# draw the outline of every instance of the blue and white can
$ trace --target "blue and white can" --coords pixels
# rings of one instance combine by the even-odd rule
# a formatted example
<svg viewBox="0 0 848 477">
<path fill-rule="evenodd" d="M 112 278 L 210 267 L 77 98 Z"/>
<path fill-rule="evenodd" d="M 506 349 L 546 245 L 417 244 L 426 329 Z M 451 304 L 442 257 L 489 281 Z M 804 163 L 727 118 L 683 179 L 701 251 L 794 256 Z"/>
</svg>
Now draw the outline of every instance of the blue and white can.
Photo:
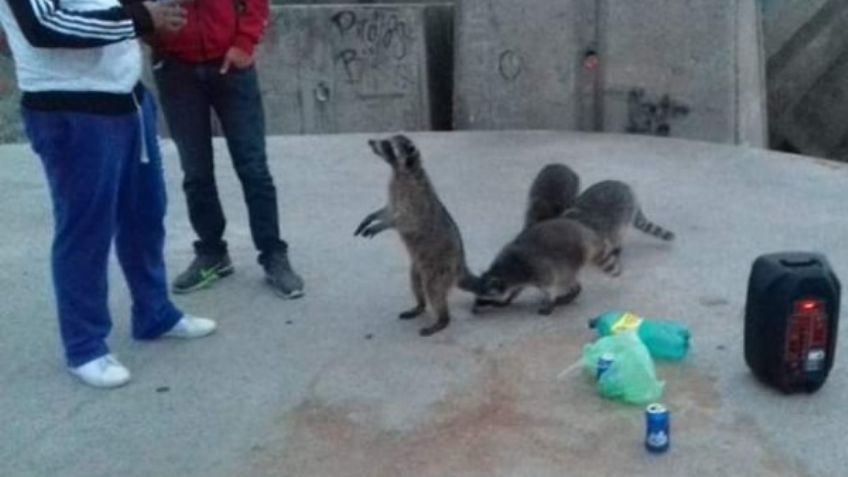
<svg viewBox="0 0 848 477">
<path fill-rule="evenodd" d="M 649 452 L 658 454 L 668 451 L 670 444 L 670 413 L 663 404 L 655 403 L 648 406 L 646 410 L 646 431 L 645 446 Z"/>
<path fill-rule="evenodd" d="M 614 362 L 614 356 L 610 353 L 603 353 L 598 359 L 596 369 L 596 379 L 599 380 L 601 379 L 602 375 L 609 371 L 612 366 Z"/>
</svg>

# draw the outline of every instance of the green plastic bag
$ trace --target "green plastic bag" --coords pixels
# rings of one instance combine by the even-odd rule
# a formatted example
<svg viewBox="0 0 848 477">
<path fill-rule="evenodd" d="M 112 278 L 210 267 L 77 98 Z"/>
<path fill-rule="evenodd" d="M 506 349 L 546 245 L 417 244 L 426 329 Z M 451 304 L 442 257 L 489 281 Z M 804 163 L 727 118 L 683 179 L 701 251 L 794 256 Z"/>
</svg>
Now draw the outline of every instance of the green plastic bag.
<svg viewBox="0 0 848 477">
<path fill-rule="evenodd" d="M 654 358 L 677 361 L 683 359 L 686 355 L 690 346 L 690 332 L 686 327 L 680 324 L 665 320 L 649 319 L 641 317 L 629 312 L 609 312 L 590 321 L 590 326 L 601 336 L 611 335 L 627 330 L 634 330 Z"/>
<path fill-rule="evenodd" d="M 639 405 L 644 405 L 659 400 L 664 390 L 664 382 L 657 380 L 654 363 L 646 346 L 633 331 L 628 331 L 604 337 L 584 347 L 582 359 L 583 368 L 593 379 L 597 379 L 597 390 L 600 395 L 608 399 Z M 606 358 L 611 358 L 612 364 L 598 379 L 598 360 L 602 355 Z"/>
</svg>

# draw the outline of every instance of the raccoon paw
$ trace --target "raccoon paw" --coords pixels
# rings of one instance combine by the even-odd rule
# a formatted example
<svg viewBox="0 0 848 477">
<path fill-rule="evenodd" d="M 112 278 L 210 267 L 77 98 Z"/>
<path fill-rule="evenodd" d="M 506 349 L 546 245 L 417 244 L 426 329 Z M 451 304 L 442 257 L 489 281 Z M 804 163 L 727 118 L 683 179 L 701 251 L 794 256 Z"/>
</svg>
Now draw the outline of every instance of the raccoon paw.
<svg viewBox="0 0 848 477">
<path fill-rule="evenodd" d="M 538 310 L 538 314 L 544 316 L 548 316 L 552 314 L 556 305 L 553 303 L 544 303 L 546 304 L 542 304 Z"/>
<path fill-rule="evenodd" d="M 555 300 L 556 305 L 565 305 L 570 303 L 574 301 L 578 297 L 582 290 L 582 286 L 578 284 L 565 294 L 558 297 Z"/>
<path fill-rule="evenodd" d="M 415 306 L 417 307 L 402 312 L 397 316 L 401 320 L 410 320 L 415 318 L 421 315 L 425 311 L 425 307 L 421 306 Z"/>
<path fill-rule="evenodd" d="M 475 300 L 471 310 L 472 314 L 477 314 L 487 308 L 503 308 L 509 306 L 510 302 L 502 302 L 478 297 Z"/>
<path fill-rule="evenodd" d="M 427 337 L 431 336 L 436 333 L 445 329 L 449 324 L 445 322 L 438 322 L 430 327 L 426 327 L 419 330 L 419 335 L 422 337 Z"/>
<path fill-rule="evenodd" d="M 361 222 L 355 230 L 354 232 L 354 236 L 358 236 L 362 235 L 364 230 L 370 225 L 372 221 L 367 218 Z"/>
<path fill-rule="evenodd" d="M 375 221 L 377 222 L 372 221 L 368 222 L 363 222 L 357 229 L 354 234 L 356 236 L 361 236 L 367 238 L 372 238 L 383 231 L 391 228 L 391 225 L 385 222 Z"/>
<path fill-rule="evenodd" d="M 369 226 L 362 230 L 360 234 L 363 237 L 368 238 L 372 238 L 377 235 L 380 231 L 378 227 L 374 226 Z"/>
</svg>

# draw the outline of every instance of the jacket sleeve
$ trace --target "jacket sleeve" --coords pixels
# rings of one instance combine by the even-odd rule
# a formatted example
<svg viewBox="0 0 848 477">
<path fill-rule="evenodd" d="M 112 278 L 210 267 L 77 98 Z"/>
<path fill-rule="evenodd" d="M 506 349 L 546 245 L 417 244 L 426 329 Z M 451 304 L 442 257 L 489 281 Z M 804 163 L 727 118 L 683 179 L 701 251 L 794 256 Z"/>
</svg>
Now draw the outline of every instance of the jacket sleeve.
<svg viewBox="0 0 848 477">
<path fill-rule="evenodd" d="M 263 36 L 269 17 L 269 0 L 236 0 L 240 7 L 237 26 L 237 30 L 233 45 L 251 55 L 254 53 L 256 46 Z"/>
<path fill-rule="evenodd" d="M 149 13 L 142 3 L 136 3 L 99 10 L 85 11 L 73 10 L 61 7 L 60 0 L 6 0 L 24 37 L 33 46 L 39 48 L 91 48 L 124 41 L 153 31 L 153 23 Z"/>
</svg>

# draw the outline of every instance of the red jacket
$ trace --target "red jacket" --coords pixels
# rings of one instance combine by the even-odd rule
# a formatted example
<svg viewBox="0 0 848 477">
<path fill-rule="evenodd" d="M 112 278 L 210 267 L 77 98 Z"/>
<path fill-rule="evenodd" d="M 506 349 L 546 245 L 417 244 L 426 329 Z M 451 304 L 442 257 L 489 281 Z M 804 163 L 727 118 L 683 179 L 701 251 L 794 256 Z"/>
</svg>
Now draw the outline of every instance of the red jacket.
<svg viewBox="0 0 848 477">
<path fill-rule="evenodd" d="M 177 34 L 160 34 L 156 39 L 155 45 L 158 53 L 168 56 L 174 56 L 188 62 L 203 62 L 222 59 L 230 47 L 235 46 L 252 55 L 265 30 L 269 14 L 269 0 L 194 0 L 184 4 L 188 14 L 187 24 Z"/>
</svg>

